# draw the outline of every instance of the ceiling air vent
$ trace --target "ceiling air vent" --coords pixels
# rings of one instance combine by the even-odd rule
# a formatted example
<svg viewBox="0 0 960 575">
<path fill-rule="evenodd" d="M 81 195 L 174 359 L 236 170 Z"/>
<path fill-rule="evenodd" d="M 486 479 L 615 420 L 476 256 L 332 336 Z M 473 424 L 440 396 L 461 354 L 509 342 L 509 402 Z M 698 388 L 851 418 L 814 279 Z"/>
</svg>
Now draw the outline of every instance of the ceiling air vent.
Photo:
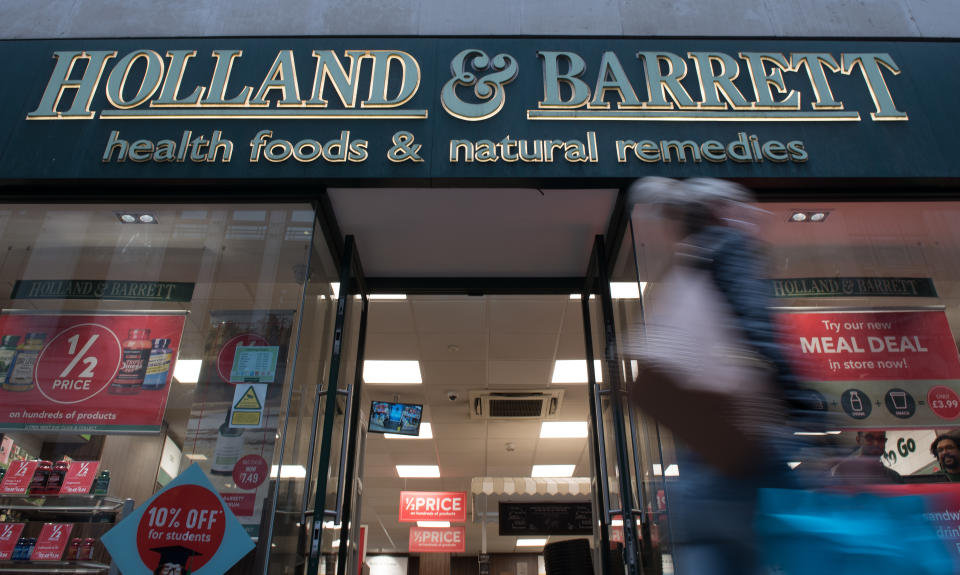
<svg viewBox="0 0 960 575">
<path fill-rule="evenodd" d="M 563 389 L 555 390 L 519 391 L 508 391 L 496 392 L 484 390 L 480 391 L 473 391 L 469 393 L 470 414 L 472 419 L 551 419 L 557 417 L 563 397 Z"/>
</svg>

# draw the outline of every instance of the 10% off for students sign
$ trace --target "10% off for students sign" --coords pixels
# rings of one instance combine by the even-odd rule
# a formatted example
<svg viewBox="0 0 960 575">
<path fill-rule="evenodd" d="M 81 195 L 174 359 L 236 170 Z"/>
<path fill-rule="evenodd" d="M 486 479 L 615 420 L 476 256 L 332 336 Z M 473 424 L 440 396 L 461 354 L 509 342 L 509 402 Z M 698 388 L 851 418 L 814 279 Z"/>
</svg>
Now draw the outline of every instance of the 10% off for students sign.
<svg viewBox="0 0 960 575">
<path fill-rule="evenodd" d="M 101 540 L 124 575 L 149 575 L 155 573 L 189 573 L 193 575 L 218 575 L 223 573 L 255 547 L 252 540 L 218 494 L 199 466 L 194 464 L 103 536 Z"/>
</svg>

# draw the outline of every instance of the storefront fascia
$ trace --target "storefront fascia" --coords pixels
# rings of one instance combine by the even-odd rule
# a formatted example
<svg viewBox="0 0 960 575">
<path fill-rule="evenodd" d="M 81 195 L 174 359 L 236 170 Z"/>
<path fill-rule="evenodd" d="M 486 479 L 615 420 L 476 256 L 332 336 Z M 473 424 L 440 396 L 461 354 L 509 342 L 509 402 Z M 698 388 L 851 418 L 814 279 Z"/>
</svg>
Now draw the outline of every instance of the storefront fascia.
<svg viewBox="0 0 960 575">
<path fill-rule="evenodd" d="M 870 199 L 878 187 L 891 202 L 928 197 L 954 199 L 960 167 L 954 160 L 960 77 L 944 64 L 958 59 L 957 42 L 724 39 L 524 38 L 335 38 L 234 38 L 38 40 L 1 42 L 0 181 L 8 201 L 22 203 L 140 203 L 152 206 L 245 203 L 250 211 L 290 209 L 280 220 L 299 223 L 297 212 L 330 205 L 322 189 L 409 187 L 622 188 L 642 176 L 732 178 L 757 188 L 760 198 Z M 332 263 L 341 257 L 334 210 L 321 208 L 321 223 L 307 225 L 319 241 L 310 257 L 326 261 L 326 280 L 350 276 Z M 289 412 L 294 374 L 288 374 L 288 386 L 277 399 L 283 425 L 310 423 L 311 409 Z M 611 263 L 628 227 L 622 196 L 609 226 Z M 270 512 L 298 514 L 306 504 L 310 491 L 291 493 Z M 282 438 L 278 444 L 313 465 L 313 451 Z M 307 296 L 331 295 L 311 292 L 285 302 L 303 313 Z M 269 562 L 270 546 L 262 543 L 256 561 L 261 568 Z M 269 462 L 281 466 L 282 447 Z M 271 536 L 283 547 L 282 528 Z M 267 517 L 260 528 L 281 522 Z M 310 329 L 332 328 L 332 320 Z"/>
</svg>

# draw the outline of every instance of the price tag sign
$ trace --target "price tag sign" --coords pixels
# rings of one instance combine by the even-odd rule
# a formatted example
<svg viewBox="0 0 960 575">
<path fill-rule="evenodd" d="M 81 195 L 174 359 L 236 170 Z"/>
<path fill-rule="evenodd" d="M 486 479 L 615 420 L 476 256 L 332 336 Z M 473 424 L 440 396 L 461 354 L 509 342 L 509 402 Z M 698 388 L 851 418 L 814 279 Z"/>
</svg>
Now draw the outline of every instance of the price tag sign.
<svg viewBox="0 0 960 575">
<path fill-rule="evenodd" d="M 245 333 L 232 338 L 223 345 L 218 354 L 217 361 L 217 373 L 224 382 L 234 383 L 231 377 L 238 347 L 269 346 L 269 342 L 264 337 L 254 333 Z"/>
<path fill-rule="evenodd" d="M 0 560 L 11 560 L 16 544 L 25 524 L 21 523 L 0 523 Z"/>
<path fill-rule="evenodd" d="M 237 346 L 235 350 L 234 360 L 230 374 L 230 383 L 241 382 L 272 383 L 275 378 L 279 346 Z"/>
<path fill-rule="evenodd" d="M 258 455 L 245 455 L 234 466 L 232 474 L 235 483 L 238 488 L 248 490 L 255 489 L 265 481 L 267 476 L 267 463 L 265 459 Z"/>
<path fill-rule="evenodd" d="M 66 548 L 73 525 L 69 523 L 46 523 L 43 527 L 30 557 L 31 560 L 40 561 L 57 561 L 61 559 Z"/>
<path fill-rule="evenodd" d="M 0 493 L 5 494 L 26 494 L 36 469 L 38 465 L 37 461 L 16 460 L 11 462 L 0 486 Z"/>
<path fill-rule="evenodd" d="M 255 547 L 252 540 L 198 465 L 194 464 L 172 481 L 163 489 L 106 533 L 101 539 L 122 573 L 152 573 L 171 565 L 194 575 L 221 575 Z"/>
<path fill-rule="evenodd" d="M 94 480 L 100 463 L 96 461 L 73 461 L 68 463 L 68 469 L 64 479 L 60 490 L 60 494 L 86 494 L 90 492 Z"/>
<path fill-rule="evenodd" d="M 960 416 L 960 396 L 951 389 L 945 386 L 935 386 L 929 390 L 927 399 L 930 409 L 939 417 L 946 420 L 952 420 Z"/>
</svg>

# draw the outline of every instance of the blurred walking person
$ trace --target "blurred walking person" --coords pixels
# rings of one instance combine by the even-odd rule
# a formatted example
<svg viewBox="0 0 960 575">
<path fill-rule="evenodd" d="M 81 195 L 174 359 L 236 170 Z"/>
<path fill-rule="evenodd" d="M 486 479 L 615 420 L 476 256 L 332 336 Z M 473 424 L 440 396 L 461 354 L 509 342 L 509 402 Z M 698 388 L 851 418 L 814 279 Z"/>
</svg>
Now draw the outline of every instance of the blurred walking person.
<svg viewBox="0 0 960 575">
<path fill-rule="evenodd" d="M 660 289 L 661 297 L 652 301 L 642 333 L 631 341 L 641 371 L 630 391 L 632 401 L 671 429 L 678 440 L 679 479 L 668 484 L 675 566 L 679 575 L 749 575 L 759 572 L 753 522 L 758 488 L 791 486 L 786 460 L 794 433 L 784 425 L 789 413 L 799 418 L 807 414 L 798 383 L 782 353 L 768 302 L 766 266 L 755 231 L 755 221 L 762 212 L 749 204 L 752 195 L 738 184 L 716 179 L 693 179 L 682 182 L 660 178 L 645 178 L 631 186 L 630 200 L 649 205 L 663 217 L 678 236 L 673 263 Z"/>
</svg>

